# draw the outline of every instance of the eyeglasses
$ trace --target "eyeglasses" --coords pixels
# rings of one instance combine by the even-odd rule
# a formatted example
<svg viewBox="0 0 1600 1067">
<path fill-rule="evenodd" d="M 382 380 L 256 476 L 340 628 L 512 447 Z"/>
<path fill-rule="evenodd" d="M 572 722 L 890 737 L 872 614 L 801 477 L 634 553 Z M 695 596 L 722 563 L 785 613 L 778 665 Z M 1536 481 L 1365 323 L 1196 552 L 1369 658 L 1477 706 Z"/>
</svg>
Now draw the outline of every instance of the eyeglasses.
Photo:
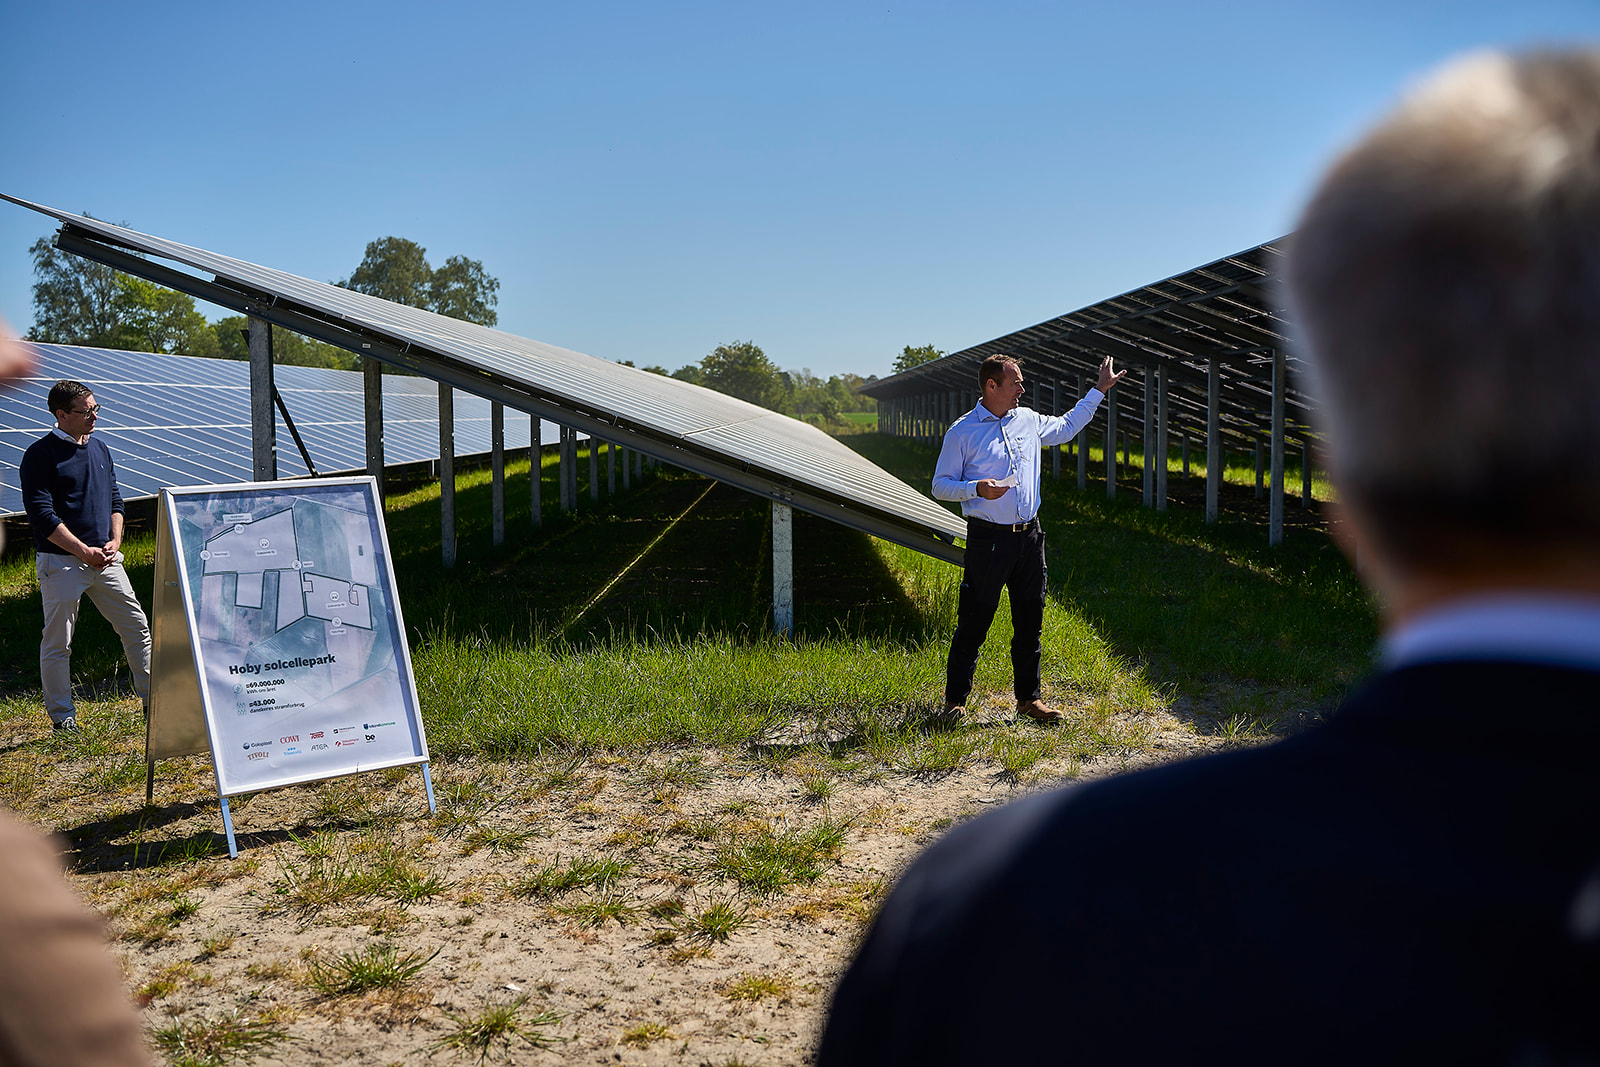
<svg viewBox="0 0 1600 1067">
<path fill-rule="evenodd" d="M 82 410 L 68 409 L 69 414 L 90 416 L 96 418 L 102 406 L 97 404 Z"/>
</svg>

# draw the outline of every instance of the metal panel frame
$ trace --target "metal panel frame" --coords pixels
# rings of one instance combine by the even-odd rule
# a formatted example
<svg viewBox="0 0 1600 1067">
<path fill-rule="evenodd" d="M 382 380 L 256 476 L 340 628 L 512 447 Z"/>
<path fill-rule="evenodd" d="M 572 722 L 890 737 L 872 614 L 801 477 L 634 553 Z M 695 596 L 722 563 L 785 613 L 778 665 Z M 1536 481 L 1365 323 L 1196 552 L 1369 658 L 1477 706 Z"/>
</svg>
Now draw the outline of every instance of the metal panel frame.
<svg viewBox="0 0 1600 1067">
<path fill-rule="evenodd" d="M 693 398 L 688 389 L 709 395 L 706 401 L 681 412 L 709 425 L 673 429 L 665 415 L 654 424 L 606 410 L 603 398 L 549 390 L 494 364 L 495 354 L 530 362 L 537 355 L 517 346 L 511 335 L 394 304 L 1 194 L 1 198 L 58 219 L 63 224 L 55 244 L 67 251 L 221 306 L 413 372 L 605 440 L 622 443 L 646 455 L 953 563 L 960 563 L 965 527 L 952 513 L 808 425 L 683 382 L 672 383 L 673 400 Z M 553 348 L 565 361 L 584 360 L 583 370 L 620 381 L 648 373 Z M 143 257 L 146 253 L 216 273 L 212 282 Z M 806 474 L 830 475 L 843 468 L 861 480 L 829 478 L 842 486 L 835 490 Z M 800 442 L 797 426 L 816 436 Z M 862 488 L 854 497 L 843 485 Z"/>
</svg>

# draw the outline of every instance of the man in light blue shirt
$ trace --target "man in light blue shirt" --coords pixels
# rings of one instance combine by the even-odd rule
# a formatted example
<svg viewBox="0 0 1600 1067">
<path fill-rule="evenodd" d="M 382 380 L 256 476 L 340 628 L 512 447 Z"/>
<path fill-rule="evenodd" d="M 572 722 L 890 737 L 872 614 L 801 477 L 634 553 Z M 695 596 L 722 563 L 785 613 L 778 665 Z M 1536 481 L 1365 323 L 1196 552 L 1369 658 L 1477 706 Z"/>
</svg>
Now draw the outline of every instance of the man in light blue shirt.
<svg viewBox="0 0 1600 1067">
<path fill-rule="evenodd" d="M 1040 457 L 1042 448 L 1067 442 L 1089 423 L 1101 400 L 1128 372 L 1115 372 L 1109 356 L 1099 366 L 1097 385 L 1065 416 L 1047 416 L 1018 405 L 1025 389 L 1019 361 L 1009 356 L 991 356 L 979 367 L 980 402 L 947 430 L 931 486 L 935 499 L 960 502 L 968 529 L 956 628 L 948 659 L 944 705 L 936 720 L 947 725 L 959 721 L 971 688 L 978 657 L 1004 588 L 1010 591 L 1013 628 L 1011 651 L 1017 712 L 1041 722 L 1060 721 L 1062 713 L 1043 704 L 1041 682 L 1041 637 L 1046 585 L 1044 538 L 1037 516 L 1040 499 Z"/>
</svg>

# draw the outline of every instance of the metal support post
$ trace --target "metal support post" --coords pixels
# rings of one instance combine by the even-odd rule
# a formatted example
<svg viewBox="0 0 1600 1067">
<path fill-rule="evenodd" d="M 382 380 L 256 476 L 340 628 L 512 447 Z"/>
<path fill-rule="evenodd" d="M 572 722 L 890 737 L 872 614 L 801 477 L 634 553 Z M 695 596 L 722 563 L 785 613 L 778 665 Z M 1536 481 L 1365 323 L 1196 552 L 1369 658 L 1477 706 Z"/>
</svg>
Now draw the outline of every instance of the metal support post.
<svg viewBox="0 0 1600 1067">
<path fill-rule="evenodd" d="M 441 533 L 442 565 L 447 569 L 455 566 L 457 549 L 456 536 L 454 439 L 453 430 L 453 387 L 440 382 L 438 390 L 439 432 L 439 473 L 441 484 Z"/>
<path fill-rule="evenodd" d="M 1057 378 L 1052 384 L 1052 414 L 1058 416 L 1062 415 L 1062 409 L 1060 397 L 1062 382 Z M 1062 451 L 1065 445 L 1055 446 L 1052 450 L 1052 472 L 1054 480 L 1059 481 L 1061 476 L 1061 461 Z"/>
<path fill-rule="evenodd" d="M 542 527 L 542 429 L 541 420 L 536 414 L 530 417 L 530 474 L 531 520 L 533 528 L 538 529 Z"/>
<path fill-rule="evenodd" d="M 1111 501 L 1116 497 L 1118 421 L 1118 406 L 1117 395 L 1114 391 L 1106 395 L 1105 456 L 1106 498 Z"/>
<path fill-rule="evenodd" d="M 617 445 L 613 442 L 606 442 L 607 466 L 607 495 L 613 498 L 616 494 L 616 453 Z"/>
<path fill-rule="evenodd" d="M 1220 368 L 1218 360 L 1213 356 L 1208 364 L 1207 458 L 1205 520 L 1207 524 L 1216 524 L 1219 516 L 1219 496 L 1222 477 L 1222 445 L 1220 427 Z"/>
<path fill-rule="evenodd" d="M 1158 512 L 1166 512 L 1168 497 L 1168 465 L 1167 461 L 1169 446 L 1168 403 L 1168 385 L 1169 375 L 1165 368 L 1157 367 L 1157 433 L 1156 454 L 1157 458 L 1156 475 L 1156 508 Z"/>
<path fill-rule="evenodd" d="M 1309 438 L 1302 439 L 1302 479 L 1301 492 L 1303 508 L 1310 508 L 1312 504 L 1312 444 Z"/>
<path fill-rule="evenodd" d="M 599 443 L 598 439 L 590 434 L 588 441 L 589 496 L 592 502 L 597 502 L 600 498 L 600 487 L 598 467 L 598 455 L 597 451 Z"/>
<path fill-rule="evenodd" d="M 574 460 L 572 455 L 573 439 L 573 432 L 570 427 L 562 425 L 560 430 L 559 459 L 558 469 L 560 493 L 560 508 L 563 513 L 571 512 L 574 506 L 572 487 L 572 471 Z"/>
<path fill-rule="evenodd" d="M 253 475 L 255 481 L 273 481 L 277 479 L 276 447 L 276 413 L 274 409 L 273 350 L 270 323 L 251 316 L 248 320 L 248 344 L 250 375 Z"/>
<path fill-rule="evenodd" d="M 794 615 L 793 602 L 793 557 L 792 512 L 791 506 L 774 501 L 771 506 L 772 521 L 773 583 L 773 617 L 774 633 L 785 638 L 792 636 Z"/>
<path fill-rule="evenodd" d="M 1279 545 L 1283 542 L 1284 466 L 1284 439 L 1286 356 L 1280 348 L 1273 351 L 1272 409 L 1271 414 L 1271 468 L 1269 545 Z"/>
<path fill-rule="evenodd" d="M 491 486 L 492 542 L 496 547 L 504 543 L 505 512 L 504 455 L 504 411 L 501 402 L 491 402 L 491 459 L 492 475 Z"/>
<path fill-rule="evenodd" d="M 362 357 L 365 429 L 366 472 L 377 482 L 377 497 L 380 504 L 385 497 L 385 463 L 383 425 L 382 363 L 370 357 Z"/>
<path fill-rule="evenodd" d="M 1155 449 L 1155 408 L 1156 376 L 1159 369 L 1146 365 L 1143 376 L 1144 398 L 1142 485 L 1142 507 L 1151 508 L 1155 505 L 1154 455 Z"/>
<path fill-rule="evenodd" d="M 1088 458 L 1087 437 L 1087 426 L 1076 435 L 1075 444 L 1077 467 L 1077 487 L 1080 492 L 1086 490 L 1087 482 L 1087 462 Z M 1077 387 L 1076 394 L 1081 398 L 1084 394 L 1084 376 L 1079 374 L 1076 381 Z"/>
<path fill-rule="evenodd" d="M 1264 479 L 1264 453 L 1261 435 L 1257 433 L 1254 438 L 1255 499 L 1259 500 L 1263 497 Z"/>
</svg>

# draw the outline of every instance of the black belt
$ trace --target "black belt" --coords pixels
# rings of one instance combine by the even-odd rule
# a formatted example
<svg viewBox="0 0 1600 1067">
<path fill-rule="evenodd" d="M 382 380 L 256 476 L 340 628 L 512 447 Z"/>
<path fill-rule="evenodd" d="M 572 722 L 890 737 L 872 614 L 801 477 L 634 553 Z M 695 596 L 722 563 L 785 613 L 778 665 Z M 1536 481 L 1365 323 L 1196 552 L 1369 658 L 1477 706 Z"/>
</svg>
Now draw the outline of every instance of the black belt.
<svg viewBox="0 0 1600 1067">
<path fill-rule="evenodd" d="M 970 529 L 1012 532 L 1023 532 L 1040 528 L 1037 516 L 1025 522 L 1010 524 L 999 524 L 975 517 L 969 516 L 965 519 Z"/>
</svg>

